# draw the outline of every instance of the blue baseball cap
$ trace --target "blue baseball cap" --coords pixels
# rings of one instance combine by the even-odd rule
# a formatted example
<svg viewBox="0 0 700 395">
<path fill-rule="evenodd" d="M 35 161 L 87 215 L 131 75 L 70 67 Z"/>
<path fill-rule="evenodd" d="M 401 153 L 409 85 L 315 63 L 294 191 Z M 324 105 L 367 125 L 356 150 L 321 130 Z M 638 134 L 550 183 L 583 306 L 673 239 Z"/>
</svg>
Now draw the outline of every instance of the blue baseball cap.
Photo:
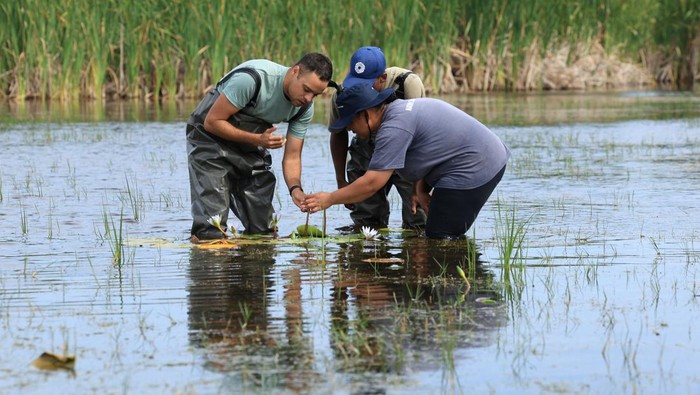
<svg viewBox="0 0 700 395">
<path fill-rule="evenodd" d="M 386 62 L 384 54 L 380 48 L 369 46 L 358 48 L 351 58 L 350 69 L 342 84 L 346 88 L 359 84 L 367 84 L 372 85 L 376 79 L 384 73 L 386 68 Z"/>
<path fill-rule="evenodd" d="M 382 103 L 394 92 L 394 88 L 387 88 L 378 93 L 371 85 L 365 84 L 358 84 L 349 88 L 345 88 L 336 98 L 336 104 L 338 111 L 338 118 L 330 127 L 331 129 L 342 130 L 346 128 L 352 121 L 356 114 L 366 109 L 374 107 Z"/>
</svg>

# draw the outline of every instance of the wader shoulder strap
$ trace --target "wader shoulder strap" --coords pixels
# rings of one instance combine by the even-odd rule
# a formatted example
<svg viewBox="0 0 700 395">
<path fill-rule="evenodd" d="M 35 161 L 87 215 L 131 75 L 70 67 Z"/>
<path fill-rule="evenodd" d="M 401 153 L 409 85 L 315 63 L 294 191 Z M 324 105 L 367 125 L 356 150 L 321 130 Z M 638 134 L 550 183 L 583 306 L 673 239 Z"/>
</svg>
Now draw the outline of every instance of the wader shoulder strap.
<svg viewBox="0 0 700 395">
<path fill-rule="evenodd" d="M 404 84 L 407 77 L 412 73 L 411 71 L 407 71 L 398 76 L 394 81 L 394 83 L 398 85 L 398 86 L 395 91 L 396 96 L 400 99 L 405 99 L 405 91 Z"/>
<path fill-rule="evenodd" d="M 306 113 L 311 105 L 311 101 L 310 103 L 308 103 L 299 109 L 297 113 L 291 118 L 289 119 L 288 123 L 291 123 L 298 120 L 299 119 Z"/>
<path fill-rule="evenodd" d="M 252 107 L 256 106 L 259 93 L 261 85 L 261 79 L 258 73 L 255 69 L 247 67 L 244 67 L 232 70 L 222 78 L 216 85 L 218 91 L 219 86 L 226 82 L 234 73 L 241 72 L 248 74 L 254 79 L 255 83 L 255 88 L 253 96 L 244 108 Z"/>
<path fill-rule="evenodd" d="M 188 125 L 186 128 L 187 133 L 194 128 L 202 128 L 208 113 L 220 94 L 218 88 L 230 78 L 234 73 L 241 72 L 249 74 L 255 80 L 255 88 L 253 96 L 249 101 L 244 108 L 254 107 L 257 101 L 261 85 L 261 78 L 257 71 L 251 68 L 245 67 L 232 70 L 219 81 L 214 88 L 209 90 L 206 94 L 200 101 L 188 120 Z"/>
</svg>

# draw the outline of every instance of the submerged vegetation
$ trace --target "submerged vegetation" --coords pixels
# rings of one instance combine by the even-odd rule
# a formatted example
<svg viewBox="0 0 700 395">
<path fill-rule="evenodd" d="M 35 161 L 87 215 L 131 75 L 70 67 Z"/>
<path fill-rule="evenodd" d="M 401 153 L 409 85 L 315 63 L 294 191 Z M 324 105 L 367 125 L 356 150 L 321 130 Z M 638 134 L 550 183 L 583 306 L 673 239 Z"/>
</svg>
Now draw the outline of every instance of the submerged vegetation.
<svg viewBox="0 0 700 395">
<path fill-rule="evenodd" d="M 88 2 L 80 0 L 51 1 L 21 0 L 0 3 L 0 95 L 12 98 L 48 98 L 65 100 L 79 98 L 197 98 L 217 79 L 237 63 L 250 58 L 269 58 L 287 65 L 309 50 L 327 53 L 336 64 L 335 79 L 344 77 L 350 55 L 360 45 L 375 45 L 383 47 L 389 63 L 412 68 L 422 76 L 429 91 L 437 94 L 464 91 L 607 88 L 660 83 L 689 89 L 698 80 L 700 56 L 700 0 L 609 0 L 601 1 L 535 0 L 524 2 L 461 0 L 432 1 L 422 0 L 386 0 L 354 2 L 331 8 L 316 0 L 298 2 L 249 0 L 240 2 L 219 1 L 139 0 Z"/>
</svg>

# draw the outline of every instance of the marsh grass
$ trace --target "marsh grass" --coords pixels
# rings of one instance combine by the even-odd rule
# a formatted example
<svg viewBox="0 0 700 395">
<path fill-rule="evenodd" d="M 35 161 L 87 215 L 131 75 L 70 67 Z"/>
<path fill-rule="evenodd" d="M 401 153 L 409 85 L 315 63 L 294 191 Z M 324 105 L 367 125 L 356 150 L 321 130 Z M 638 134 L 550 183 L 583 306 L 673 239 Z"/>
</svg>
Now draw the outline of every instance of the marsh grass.
<svg viewBox="0 0 700 395">
<path fill-rule="evenodd" d="M 504 289 L 505 296 L 509 299 L 518 299 L 525 286 L 525 261 L 524 243 L 527 232 L 527 225 L 528 221 L 521 220 L 516 217 L 516 207 L 506 207 L 499 199 L 497 203 L 497 222 L 495 231 L 500 258 L 501 272 L 501 283 Z"/>
<path fill-rule="evenodd" d="M 546 83 L 542 77 L 545 66 L 570 66 L 576 62 L 603 62 L 609 74 L 602 76 L 588 72 L 584 64 L 572 69 L 590 85 L 614 84 L 621 75 L 634 73 L 613 60 L 628 58 L 653 68 L 658 81 L 675 83 L 690 79 L 698 69 L 689 55 L 695 53 L 700 32 L 695 29 L 700 19 L 696 1 L 676 3 L 672 0 L 641 0 L 633 4 L 619 0 L 602 3 L 560 0 L 532 0 L 527 2 L 483 1 L 380 0 L 376 2 L 352 2 L 341 8 L 321 6 L 316 0 L 292 5 L 284 1 L 202 2 L 119 1 L 109 0 L 94 4 L 76 0 L 53 2 L 29 0 L 4 2 L 0 7 L 0 33 L 3 55 L 0 59 L 0 81 L 4 96 L 22 98 L 198 98 L 231 67 L 250 58 L 269 58 L 283 64 L 293 64 L 304 52 L 315 50 L 328 54 L 336 65 L 335 79 L 345 76 L 353 49 L 367 44 L 383 47 L 389 63 L 418 71 L 431 92 L 450 92 L 456 89 L 481 91 L 498 89 L 513 90 L 541 89 Z M 281 19 L 294 21 L 293 25 L 277 22 Z"/>
<path fill-rule="evenodd" d="M 27 237 L 29 230 L 29 226 L 27 213 L 26 208 L 22 201 L 20 200 L 19 204 L 20 210 L 20 223 L 21 233 L 23 237 Z"/>
<path fill-rule="evenodd" d="M 123 265 L 133 261 L 133 254 L 127 254 L 125 237 L 124 232 L 124 223 L 123 208 L 119 215 L 119 222 L 115 223 L 114 218 L 111 217 L 107 211 L 103 211 L 103 223 L 105 227 L 105 232 L 103 237 L 108 240 L 112 254 L 112 265 L 120 269 Z"/>
<path fill-rule="evenodd" d="M 125 190 L 126 198 L 122 201 L 128 204 L 131 209 L 134 222 L 140 222 L 143 218 L 145 206 L 145 200 L 142 191 L 141 191 L 135 178 L 133 176 L 130 182 L 129 177 L 125 176 L 125 183 L 126 181 Z"/>
</svg>

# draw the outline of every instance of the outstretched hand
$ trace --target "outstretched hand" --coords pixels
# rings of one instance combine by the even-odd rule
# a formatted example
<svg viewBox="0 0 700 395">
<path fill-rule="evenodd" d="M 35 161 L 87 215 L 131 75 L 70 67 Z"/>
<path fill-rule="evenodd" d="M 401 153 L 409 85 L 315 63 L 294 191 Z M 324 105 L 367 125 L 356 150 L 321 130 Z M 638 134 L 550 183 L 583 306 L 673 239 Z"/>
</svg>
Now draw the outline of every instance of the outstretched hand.
<svg viewBox="0 0 700 395">
<path fill-rule="evenodd" d="M 315 193 L 306 195 L 304 202 L 304 205 L 308 212 L 312 213 L 324 210 L 331 206 L 331 200 L 330 198 L 331 194 L 327 192 L 319 192 Z"/>
<path fill-rule="evenodd" d="M 264 131 L 260 136 L 260 141 L 259 146 L 269 149 L 276 149 L 284 147 L 286 140 L 282 135 L 273 134 L 278 128 L 274 126 Z"/>
</svg>

